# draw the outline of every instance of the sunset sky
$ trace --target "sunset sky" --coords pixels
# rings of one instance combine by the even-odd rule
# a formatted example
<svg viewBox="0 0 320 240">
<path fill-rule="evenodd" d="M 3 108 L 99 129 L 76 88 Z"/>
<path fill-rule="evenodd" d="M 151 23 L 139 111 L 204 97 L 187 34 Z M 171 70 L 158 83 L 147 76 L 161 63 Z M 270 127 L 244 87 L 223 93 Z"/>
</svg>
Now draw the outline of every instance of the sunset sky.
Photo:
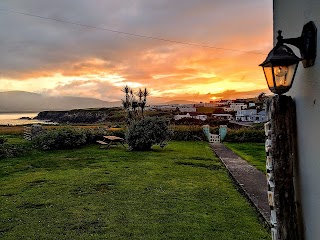
<svg viewBox="0 0 320 240">
<path fill-rule="evenodd" d="M 272 47 L 272 1 L 266 0 L 103 0 L 0 0 L 0 91 L 20 90 L 50 95 L 63 95 L 92 97 L 108 101 L 118 101 L 124 96 L 120 89 L 127 84 L 131 88 L 147 87 L 151 93 L 151 100 L 160 97 L 167 100 L 180 99 L 196 101 L 208 101 L 221 98 L 235 98 L 255 96 L 262 92 L 268 92 L 262 70 L 258 65 L 262 62 Z M 112 32 L 106 29 L 138 35 L 169 40 L 165 41 Z M 191 44 L 181 44 L 176 42 L 193 43 Z M 69 24 L 64 22 L 71 22 L 77 24 Z M 79 25 L 93 26 L 87 27 Z"/>
</svg>

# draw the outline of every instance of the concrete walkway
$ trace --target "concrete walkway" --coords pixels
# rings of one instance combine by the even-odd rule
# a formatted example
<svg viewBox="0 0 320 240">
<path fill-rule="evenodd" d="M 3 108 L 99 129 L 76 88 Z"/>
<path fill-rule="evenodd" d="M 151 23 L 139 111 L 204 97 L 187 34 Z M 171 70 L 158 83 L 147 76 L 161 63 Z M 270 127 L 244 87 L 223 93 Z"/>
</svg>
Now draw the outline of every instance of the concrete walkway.
<svg viewBox="0 0 320 240">
<path fill-rule="evenodd" d="M 242 159 L 228 148 L 220 143 L 211 144 L 212 149 L 226 167 L 232 177 L 239 188 L 258 211 L 263 218 L 266 223 L 270 224 L 270 208 L 268 204 L 267 193 L 267 182 L 265 174 L 264 174 L 252 166 Z"/>
</svg>

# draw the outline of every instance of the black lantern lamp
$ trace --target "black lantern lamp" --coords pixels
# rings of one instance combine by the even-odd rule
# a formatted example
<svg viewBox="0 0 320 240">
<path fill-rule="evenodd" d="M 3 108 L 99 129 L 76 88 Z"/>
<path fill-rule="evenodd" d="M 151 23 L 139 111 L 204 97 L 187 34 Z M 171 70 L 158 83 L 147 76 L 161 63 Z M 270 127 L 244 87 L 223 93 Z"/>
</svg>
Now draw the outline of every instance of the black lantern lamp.
<svg viewBox="0 0 320 240">
<path fill-rule="evenodd" d="M 317 30 L 313 22 L 310 22 L 304 25 L 301 37 L 295 38 L 284 39 L 281 35 L 281 31 L 278 31 L 277 44 L 271 51 L 268 55 L 265 61 L 258 66 L 262 66 L 264 71 L 265 76 L 269 89 L 274 93 L 278 94 L 282 94 L 286 92 L 291 88 L 295 75 L 299 62 L 301 60 L 305 68 L 313 66 L 316 56 Z M 295 46 L 300 49 L 301 58 L 297 57 L 292 50 L 292 49 L 283 44 L 285 43 L 290 44 Z"/>
</svg>

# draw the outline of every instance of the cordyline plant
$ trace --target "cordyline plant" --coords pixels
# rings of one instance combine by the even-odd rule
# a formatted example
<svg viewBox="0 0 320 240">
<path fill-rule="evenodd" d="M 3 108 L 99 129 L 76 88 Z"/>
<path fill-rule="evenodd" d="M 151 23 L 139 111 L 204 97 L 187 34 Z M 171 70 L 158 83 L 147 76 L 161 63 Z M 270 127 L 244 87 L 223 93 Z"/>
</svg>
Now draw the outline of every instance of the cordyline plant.
<svg viewBox="0 0 320 240">
<path fill-rule="evenodd" d="M 122 90 L 125 94 L 125 99 L 122 99 L 123 106 L 127 113 L 127 121 L 126 140 L 129 146 L 129 150 L 145 151 L 151 149 L 152 145 L 159 144 L 162 148 L 166 145 L 172 134 L 171 130 L 169 129 L 168 124 L 164 119 L 159 118 L 155 118 L 145 117 L 144 110 L 146 106 L 149 93 L 146 88 L 144 90 L 140 89 L 135 93 L 130 87 L 126 86 Z"/>
<path fill-rule="evenodd" d="M 129 125 L 133 122 L 140 120 L 144 118 L 144 110 L 146 106 L 147 102 L 147 98 L 149 95 L 149 91 L 145 88 L 143 91 L 140 87 L 138 92 L 134 92 L 131 88 L 126 85 L 122 90 L 125 94 L 125 99 L 120 99 L 122 100 L 122 104 L 127 113 L 127 124 Z"/>
</svg>

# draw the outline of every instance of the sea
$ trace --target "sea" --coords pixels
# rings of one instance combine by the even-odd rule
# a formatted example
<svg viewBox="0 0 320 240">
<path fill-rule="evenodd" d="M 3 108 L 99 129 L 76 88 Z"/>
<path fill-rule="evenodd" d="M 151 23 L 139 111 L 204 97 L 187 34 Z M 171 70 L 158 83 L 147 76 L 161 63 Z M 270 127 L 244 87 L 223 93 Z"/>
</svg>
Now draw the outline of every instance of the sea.
<svg viewBox="0 0 320 240">
<path fill-rule="evenodd" d="M 48 122 L 35 119 L 32 119 L 38 115 L 38 113 L 0 113 L 0 125 L 8 125 L 13 126 L 17 125 L 36 124 L 48 124 Z M 20 119 L 24 117 L 25 118 L 31 118 L 29 119 Z"/>
</svg>

